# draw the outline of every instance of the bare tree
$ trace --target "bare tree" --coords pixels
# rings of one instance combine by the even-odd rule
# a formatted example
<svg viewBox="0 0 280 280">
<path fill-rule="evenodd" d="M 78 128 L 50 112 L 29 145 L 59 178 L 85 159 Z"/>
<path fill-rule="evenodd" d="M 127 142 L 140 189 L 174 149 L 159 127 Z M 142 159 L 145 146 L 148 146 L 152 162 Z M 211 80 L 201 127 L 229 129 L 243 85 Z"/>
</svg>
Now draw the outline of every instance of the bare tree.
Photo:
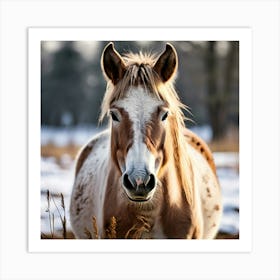
<svg viewBox="0 0 280 280">
<path fill-rule="evenodd" d="M 228 48 L 224 63 L 222 70 L 224 71 L 219 71 L 219 60 L 217 52 L 217 41 L 209 41 L 206 48 L 205 57 L 205 62 L 207 77 L 207 87 L 208 91 L 206 100 L 209 116 L 210 125 L 211 125 L 213 133 L 213 139 L 221 139 L 225 135 L 228 122 L 229 113 L 228 109 L 232 93 L 232 89 L 234 77 L 234 72 L 236 68 L 235 64 L 238 59 L 238 48 L 239 50 L 238 42 L 228 42 Z M 222 84 L 218 79 L 223 79 Z"/>
</svg>

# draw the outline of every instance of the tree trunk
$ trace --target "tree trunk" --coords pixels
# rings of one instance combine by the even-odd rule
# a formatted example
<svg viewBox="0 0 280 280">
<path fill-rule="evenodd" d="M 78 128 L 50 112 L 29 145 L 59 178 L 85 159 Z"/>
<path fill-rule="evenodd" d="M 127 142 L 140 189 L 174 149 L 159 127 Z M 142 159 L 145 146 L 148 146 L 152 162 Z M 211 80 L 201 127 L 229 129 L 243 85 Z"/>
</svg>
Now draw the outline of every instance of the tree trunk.
<svg viewBox="0 0 280 280">
<path fill-rule="evenodd" d="M 208 79 L 207 81 L 208 93 L 207 100 L 207 104 L 210 122 L 212 129 L 213 135 L 213 139 L 220 139 L 223 135 L 223 119 L 221 118 L 221 114 L 222 106 L 221 101 L 219 95 L 217 83 L 217 73 L 218 67 L 216 51 L 215 49 L 216 43 L 215 41 L 209 41 L 206 52 L 206 71 Z"/>
<path fill-rule="evenodd" d="M 210 41 L 208 44 L 206 52 L 206 72 L 208 77 L 207 84 L 208 89 L 207 102 L 210 124 L 212 128 L 213 136 L 213 140 L 219 140 L 225 135 L 228 119 L 229 100 L 230 100 L 234 66 L 238 49 L 238 42 L 229 42 L 229 47 L 225 63 L 224 71 L 218 77 L 218 56 L 216 52 L 216 42 Z M 224 83 L 221 82 L 222 88 L 218 88 L 218 79 L 224 79 Z"/>
</svg>

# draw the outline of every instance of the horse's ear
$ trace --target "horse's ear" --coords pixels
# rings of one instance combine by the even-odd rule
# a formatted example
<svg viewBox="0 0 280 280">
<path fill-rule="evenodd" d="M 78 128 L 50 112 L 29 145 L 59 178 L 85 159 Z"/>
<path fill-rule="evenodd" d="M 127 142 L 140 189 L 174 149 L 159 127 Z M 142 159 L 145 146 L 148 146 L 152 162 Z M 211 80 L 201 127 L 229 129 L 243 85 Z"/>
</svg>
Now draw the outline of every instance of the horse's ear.
<svg viewBox="0 0 280 280">
<path fill-rule="evenodd" d="M 174 76 L 177 70 L 178 60 L 177 54 L 175 49 L 171 44 L 167 43 L 165 51 L 162 53 L 156 62 L 153 68 L 156 73 L 157 73 L 163 82 L 167 82 L 170 78 Z"/>
<path fill-rule="evenodd" d="M 106 77 L 111 80 L 114 85 L 117 84 L 119 80 L 123 78 L 126 68 L 125 64 L 122 58 L 119 53 L 115 50 L 114 45 L 111 41 L 104 49 L 101 59 L 101 66 Z"/>
</svg>

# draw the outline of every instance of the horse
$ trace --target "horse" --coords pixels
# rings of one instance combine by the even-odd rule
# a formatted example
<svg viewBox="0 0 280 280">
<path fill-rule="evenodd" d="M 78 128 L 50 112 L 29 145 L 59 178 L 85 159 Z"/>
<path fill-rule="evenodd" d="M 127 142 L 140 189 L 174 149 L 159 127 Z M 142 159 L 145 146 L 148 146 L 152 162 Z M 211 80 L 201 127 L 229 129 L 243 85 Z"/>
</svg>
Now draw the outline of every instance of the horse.
<svg viewBox="0 0 280 280">
<path fill-rule="evenodd" d="M 185 127 L 185 119 L 183 111 L 188 109 L 180 100 L 174 86 L 178 65 L 178 56 L 174 47 L 168 42 L 160 55 L 142 53 L 129 53 L 122 55 L 118 53 L 111 41 L 104 49 L 101 58 L 101 67 L 107 83 L 106 91 L 102 102 L 100 120 L 109 117 L 108 128 L 91 139 L 80 151 L 76 161 L 75 177 L 70 204 L 70 219 L 75 238 L 81 239 L 96 238 L 100 239 L 111 238 L 124 239 L 128 238 L 151 239 L 214 239 L 218 231 L 222 213 L 221 190 L 217 176 L 213 156 L 208 146 L 202 139 Z"/>
</svg>

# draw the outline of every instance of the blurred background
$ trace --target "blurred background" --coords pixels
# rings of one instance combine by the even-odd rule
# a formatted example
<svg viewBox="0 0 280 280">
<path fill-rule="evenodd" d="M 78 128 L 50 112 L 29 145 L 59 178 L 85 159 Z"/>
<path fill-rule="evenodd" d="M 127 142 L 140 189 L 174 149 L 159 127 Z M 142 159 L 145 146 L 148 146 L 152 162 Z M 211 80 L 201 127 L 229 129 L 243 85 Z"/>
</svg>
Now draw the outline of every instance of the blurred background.
<svg viewBox="0 0 280 280">
<path fill-rule="evenodd" d="M 74 159 L 78 151 L 93 135 L 106 127 L 106 122 L 102 125 L 98 125 L 101 104 L 106 86 L 100 66 L 100 59 L 103 49 L 109 42 L 85 41 L 42 41 L 41 46 L 41 204 L 41 224 L 42 238 L 72 238 L 69 220 L 69 202 L 74 176 Z M 224 212 L 218 238 L 239 238 L 239 41 L 177 41 L 172 43 L 178 52 L 179 63 L 178 74 L 175 86 L 182 102 L 189 107 L 191 112 L 185 116 L 192 121 L 186 121 L 186 125 L 204 139 L 210 146 L 213 152 L 223 193 Z M 116 50 L 122 54 L 130 51 L 135 52 L 139 51 L 161 53 L 165 48 L 165 42 L 157 41 L 120 41 L 114 42 Z M 67 234 L 63 233 L 63 218 L 65 218 L 67 229 Z M 63 202 L 60 200 L 63 193 Z"/>
</svg>

